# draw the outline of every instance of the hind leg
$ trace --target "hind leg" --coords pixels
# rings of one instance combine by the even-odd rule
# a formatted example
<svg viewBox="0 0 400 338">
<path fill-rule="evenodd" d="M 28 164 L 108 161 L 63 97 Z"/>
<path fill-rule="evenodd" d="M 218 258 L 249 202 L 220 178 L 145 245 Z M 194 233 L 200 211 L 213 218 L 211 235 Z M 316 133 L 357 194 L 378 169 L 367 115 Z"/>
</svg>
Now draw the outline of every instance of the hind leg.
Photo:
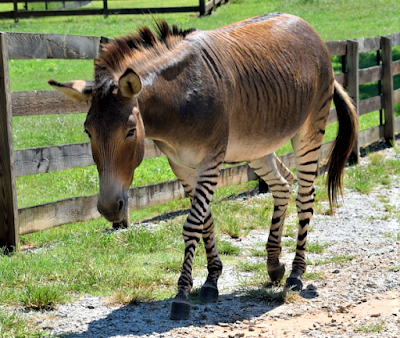
<svg viewBox="0 0 400 338">
<path fill-rule="evenodd" d="M 323 140 L 324 129 L 316 129 L 311 128 L 305 132 L 300 130 L 298 134 L 292 139 L 292 143 L 296 158 L 296 162 L 298 186 L 298 192 L 296 200 L 296 205 L 298 213 L 299 222 L 296 251 L 295 257 L 292 264 L 292 270 L 285 284 L 285 289 L 296 291 L 301 291 L 303 285 L 301 279 L 302 274 L 306 271 L 306 267 L 305 248 L 307 240 L 307 236 L 310 223 L 314 210 L 315 193 L 314 182 L 318 167 L 318 160 L 319 150 Z"/>
<path fill-rule="evenodd" d="M 283 277 L 285 272 L 284 264 L 279 261 L 282 246 L 281 241 L 283 226 L 290 195 L 291 187 L 294 177 L 292 173 L 288 170 L 274 153 L 250 162 L 249 165 L 255 172 L 259 176 L 267 183 L 274 199 L 274 209 L 269 236 L 266 247 L 267 253 L 267 267 L 270 278 L 274 282 L 280 281 Z"/>
<path fill-rule="evenodd" d="M 218 292 L 217 283 L 220 276 L 222 272 L 223 267 L 218 252 L 216 244 L 214 229 L 214 222 L 213 217 L 210 210 L 208 210 L 208 213 L 205 218 L 203 227 L 203 231 L 202 236 L 205 248 L 207 259 L 207 263 L 208 275 L 206 281 L 200 290 L 199 296 L 199 300 L 206 303 L 215 302 L 218 300 Z"/>
</svg>

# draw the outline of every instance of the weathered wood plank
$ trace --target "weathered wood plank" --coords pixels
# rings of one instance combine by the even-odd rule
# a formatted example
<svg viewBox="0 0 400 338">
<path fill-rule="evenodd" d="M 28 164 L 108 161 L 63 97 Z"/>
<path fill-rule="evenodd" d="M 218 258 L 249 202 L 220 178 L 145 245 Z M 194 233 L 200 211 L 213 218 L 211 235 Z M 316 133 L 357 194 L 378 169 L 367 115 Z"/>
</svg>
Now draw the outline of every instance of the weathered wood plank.
<svg viewBox="0 0 400 338">
<path fill-rule="evenodd" d="M 377 96 L 375 97 L 359 101 L 359 116 L 384 108 L 384 105 L 383 96 Z M 329 116 L 327 123 L 337 122 L 337 115 L 336 108 L 331 106 Z"/>
<path fill-rule="evenodd" d="M 329 52 L 331 56 L 341 56 L 346 55 L 347 51 L 347 40 L 339 40 L 335 41 L 327 41 L 325 42 L 328 48 Z"/>
<path fill-rule="evenodd" d="M 394 129 L 394 117 L 393 84 L 392 61 L 392 44 L 391 39 L 383 36 L 381 40 L 382 44 L 382 84 L 384 103 L 384 114 L 385 118 L 384 129 L 384 137 L 386 142 L 389 143 L 393 142 L 395 138 Z"/>
<path fill-rule="evenodd" d="M 215 7 L 221 4 L 222 0 L 211 0 L 207 2 L 205 6 L 205 13 L 208 13 L 212 11 L 214 7 Z"/>
<path fill-rule="evenodd" d="M 359 116 L 384 108 L 383 96 L 377 96 L 372 98 L 371 98 L 360 101 L 359 102 Z"/>
<path fill-rule="evenodd" d="M 382 66 L 375 66 L 367 68 L 363 69 L 360 69 L 359 74 L 359 85 L 367 83 L 374 82 L 381 80 L 382 76 Z"/>
<path fill-rule="evenodd" d="M 395 130 L 396 134 L 398 132 L 400 132 L 400 116 L 396 117 L 394 121 Z"/>
<path fill-rule="evenodd" d="M 338 120 L 337 115 L 336 109 L 335 107 L 331 107 L 330 110 L 328 119 L 327 124 L 334 122 L 336 122 Z"/>
<path fill-rule="evenodd" d="M 60 92 L 55 90 L 46 90 L 44 91 L 22 91 L 12 92 L 11 96 L 12 98 L 12 112 L 13 116 L 23 116 L 38 115 L 55 114 L 78 113 L 87 113 L 89 106 L 86 102 L 80 104 L 69 98 Z"/>
<path fill-rule="evenodd" d="M 92 165 L 94 164 L 90 147 L 90 143 L 78 143 L 74 144 L 70 144 L 57 146 L 40 147 L 36 148 L 16 150 L 15 154 L 16 177 L 38 174 L 47 173 L 59 170 L 63 170 Z"/>
<path fill-rule="evenodd" d="M 255 180 L 259 178 L 254 172 L 246 163 L 242 165 L 238 165 L 222 169 L 222 173 L 219 179 L 217 186 L 218 188 L 241 184 L 251 180 Z"/>
<path fill-rule="evenodd" d="M 393 97 L 394 103 L 396 103 L 400 102 L 400 89 L 396 89 L 398 90 L 394 90 L 393 93 Z"/>
<path fill-rule="evenodd" d="M 11 100 L 10 89 L 8 59 L 7 34 L 0 32 L 0 247 L 6 247 L 9 251 L 18 249 L 19 243 L 17 198 L 16 193 L 16 185 L 14 167 L 12 128 Z"/>
<path fill-rule="evenodd" d="M 100 37 L 86 36 L 79 36 L 55 34 L 16 33 L 10 33 L 6 35 L 9 47 L 9 58 L 12 59 L 94 59 L 98 57 Z M 19 17 L 20 15 L 25 12 L 20 12 Z"/>
<path fill-rule="evenodd" d="M 340 83 L 343 87 L 347 87 L 347 73 L 336 73 L 335 76 L 335 80 Z"/>
<path fill-rule="evenodd" d="M 358 42 L 359 50 L 360 54 L 362 52 L 366 52 L 375 51 L 380 49 L 381 37 L 379 36 L 375 36 L 377 37 L 361 38 L 356 40 L 354 40 Z"/>
<path fill-rule="evenodd" d="M 76 222 L 84 221 L 100 217 L 100 215 L 97 209 L 97 195 L 90 195 L 92 196 L 76 197 L 55 202 L 39 205 L 19 209 L 20 227 L 20 234 L 26 234 L 40 231 L 61 225 Z"/>
<path fill-rule="evenodd" d="M 38 174 L 47 173 L 55 171 L 94 165 L 90 144 L 89 141 L 85 143 L 79 143 L 55 146 L 42 147 L 16 150 L 14 151 L 15 161 L 15 173 L 16 177 Z M 145 146 L 145 158 L 150 158 L 164 156 L 152 140 L 146 139 Z"/>
<path fill-rule="evenodd" d="M 365 130 L 359 132 L 359 141 L 360 147 L 366 147 L 384 138 L 384 125 L 380 125 L 382 126 L 376 126 L 372 128 Z"/>
<path fill-rule="evenodd" d="M 68 223 L 83 221 L 100 217 L 100 215 L 97 210 L 97 195 L 89 195 L 91 196 L 76 197 L 50 203 L 29 207 L 23 208 L 19 210 L 20 225 L 20 234 L 25 234 L 43 230 Z M 142 187 L 131 188 L 129 191 L 129 209 L 134 210 L 144 208 L 184 198 L 185 194 L 184 190 L 178 180 L 174 180 Z M 256 179 L 254 172 L 246 165 L 241 165 L 223 169 L 221 175 L 218 186 L 223 187 L 234 185 Z"/>
<path fill-rule="evenodd" d="M 386 37 L 391 38 L 392 43 L 392 47 L 399 45 L 400 45 L 400 32 L 396 32 L 398 33 L 394 33 L 386 36 Z"/>
<path fill-rule="evenodd" d="M 182 13 L 199 12 L 199 6 L 189 6 L 185 7 L 162 7 L 140 8 L 107 8 L 107 15 L 136 15 L 154 13 L 152 14 L 178 13 Z M 20 18 L 41 17 L 46 17 L 53 16 L 51 17 L 62 16 L 75 16 L 98 15 L 104 15 L 104 9 L 77 9 L 73 10 L 53 10 L 21 11 L 17 13 Z"/>
<path fill-rule="evenodd" d="M 392 70 L 393 76 L 396 75 L 400 74 L 400 60 L 397 60 L 392 62 Z"/>
</svg>

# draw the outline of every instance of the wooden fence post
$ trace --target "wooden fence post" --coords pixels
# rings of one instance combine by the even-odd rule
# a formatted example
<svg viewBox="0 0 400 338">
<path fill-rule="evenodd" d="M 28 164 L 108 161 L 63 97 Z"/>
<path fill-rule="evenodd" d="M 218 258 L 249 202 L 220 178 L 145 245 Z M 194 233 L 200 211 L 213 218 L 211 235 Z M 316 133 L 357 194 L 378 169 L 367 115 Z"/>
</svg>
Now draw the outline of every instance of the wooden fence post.
<svg viewBox="0 0 400 338">
<path fill-rule="evenodd" d="M 352 40 L 347 40 L 347 58 L 348 78 L 348 82 L 347 89 L 350 96 L 353 100 L 356 108 L 357 120 L 359 119 L 359 54 L 358 49 L 359 46 L 358 41 Z M 350 162 L 355 163 L 359 163 L 360 158 L 359 135 L 358 133 L 357 135 L 353 150 L 350 156 Z"/>
<path fill-rule="evenodd" d="M 18 4 L 17 0 L 15 0 L 13 1 L 14 5 L 14 20 L 16 24 L 19 20 L 18 15 Z M 26 9 L 28 9 L 27 7 L 26 5 Z"/>
<path fill-rule="evenodd" d="M 393 87 L 393 81 L 392 58 L 392 42 L 390 37 L 385 37 L 381 37 L 382 59 L 382 82 L 384 101 L 384 133 L 385 141 L 390 145 L 394 140 L 395 136 L 394 125 L 394 110 Z"/>
<path fill-rule="evenodd" d="M 17 250 L 19 243 L 19 235 L 18 212 L 16 192 L 16 186 L 14 168 L 14 159 L 12 135 L 12 113 L 11 96 L 9 80 L 8 55 L 7 34 L 0 31 L 0 247 L 5 247 L 9 251 Z"/>
<path fill-rule="evenodd" d="M 206 3 L 205 1 L 207 0 L 199 0 L 199 8 L 200 16 L 204 16 L 206 12 Z"/>
<path fill-rule="evenodd" d="M 104 16 L 106 19 L 108 16 L 108 4 L 107 0 L 103 0 L 103 4 Z"/>
</svg>

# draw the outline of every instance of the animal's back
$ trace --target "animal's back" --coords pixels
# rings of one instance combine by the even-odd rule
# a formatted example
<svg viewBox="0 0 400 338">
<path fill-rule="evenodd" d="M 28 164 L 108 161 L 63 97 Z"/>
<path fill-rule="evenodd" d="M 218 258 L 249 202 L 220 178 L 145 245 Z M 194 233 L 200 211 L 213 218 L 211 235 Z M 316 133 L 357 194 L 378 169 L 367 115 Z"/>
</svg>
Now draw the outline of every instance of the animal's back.
<svg viewBox="0 0 400 338">
<path fill-rule="evenodd" d="M 252 149 L 255 157 L 274 150 L 291 138 L 311 114 L 319 113 L 318 102 L 323 91 L 333 91 L 333 73 L 329 53 L 324 42 L 310 25 L 300 18 L 286 14 L 274 13 L 246 20 L 211 31 L 199 33 L 197 39 L 202 40 L 212 62 L 213 71 L 226 83 L 218 94 L 225 96 L 225 102 L 229 116 L 229 140 L 227 160 L 238 156 L 237 150 L 245 156 Z M 260 153 L 254 146 L 257 139 Z M 245 149 L 247 143 L 250 149 Z"/>
</svg>

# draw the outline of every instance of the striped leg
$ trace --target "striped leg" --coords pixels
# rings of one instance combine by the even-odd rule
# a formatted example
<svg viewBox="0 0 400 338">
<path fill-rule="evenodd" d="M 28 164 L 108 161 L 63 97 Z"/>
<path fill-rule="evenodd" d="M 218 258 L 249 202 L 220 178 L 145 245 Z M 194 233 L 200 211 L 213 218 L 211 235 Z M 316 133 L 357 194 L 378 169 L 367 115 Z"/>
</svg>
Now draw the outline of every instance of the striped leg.
<svg viewBox="0 0 400 338">
<path fill-rule="evenodd" d="M 266 247 L 267 253 L 267 267 L 270 278 L 274 282 L 280 281 L 283 277 L 285 272 L 284 264 L 279 261 L 282 246 L 281 241 L 282 231 L 287 207 L 289 200 L 291 190 L 291 186 L 294 177 L 292 173 L 288 170 L 274 153 L 264 157 L 253 161 L 248 164 L 252 167 L 256 174 L 266 182 L 274 198 L 274 209 L 270 231 Z"/>
<path fill-rule="evenodd" d="M 313 215 L 315 196 L 314 182 L 316 175 L 318 164 L 318 159 L 319 151 L 323 138 L 324 133 L 322 129 L 314 133 L 310 131 L 304 136 L 301 132 L 293 138 L 292 142 L 296 158 L 296 162 L 298 186 L 298 192 L 296 200 L 296 204 L 298 213 L 299 223 L 296 252 L 292 265 L 292 270 L 290 275 L 286 281 L 285 288 L 295 291 L 301 291 L 302 287 L 301 276 L 306 270 L 306 266 L 305 249 L 310 221 Z M 310 138 L 310 134 L 315 136 Z"/>
<path fill-rule="evenodd" d="M 207 258 L 207 264 L 208 274 L 207 279 L 205 283 L 202 287 L 200 291 L 199 296 L 200 301 L 208 303 L 217 301 L 218 297 L 218 290 L 217 285 L 218 279 L 222 272 L 223 267 L 218 252 L 215 239 L 214 226 L 214 222 L 213 217 L 210 210 L 206 216 L 204 221 L 203 232 L 203 240 L 206 252 Z"/>
<path fill-rule="evenodd" d="M 201 238 L 203 237 L 207 254 L 209 274 L 200 294 L 200 298 L 202 298 L 206 301 L 215 301 L 218 296 L 217 283 L 218 278 L 222 271 L 222 264 L 219 258 L 215 243 L 214 226 L 209 204 L 217 183 L 220 172 L 221 161 L 213 165 L 209 163 L 209 168 L 204 169 L 198 168 L 196 178 L 194 174 L 196 171 L 188 168 L 180 167 L 170 162 L 171 167 L 184 186 L 192 201 L 188 216 L 183 227 L 183 235 L 185 243 L 185 247 L 184 260 L 180 277 L 178 281 L 178 293 L 173 302 L 170 315 L 170 319 L 187 319 L 190 313 L 190 305 L 188 301 L 189 294 L 193 285 L 192 274 L 193 259 L 196 248 Z M 195 189 L 191 188 L 195 185 Z"/>
</svg>

